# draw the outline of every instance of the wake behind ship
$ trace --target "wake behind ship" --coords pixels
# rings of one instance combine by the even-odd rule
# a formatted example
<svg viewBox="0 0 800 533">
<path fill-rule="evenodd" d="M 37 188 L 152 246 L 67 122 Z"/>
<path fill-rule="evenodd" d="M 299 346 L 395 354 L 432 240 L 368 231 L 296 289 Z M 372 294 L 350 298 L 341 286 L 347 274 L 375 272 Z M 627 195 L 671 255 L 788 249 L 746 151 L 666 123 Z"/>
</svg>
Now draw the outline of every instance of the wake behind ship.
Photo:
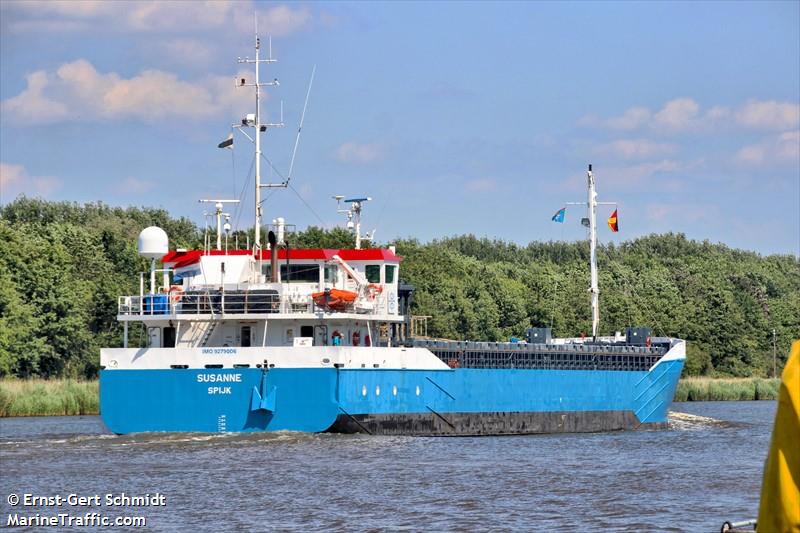
<svg viewBox="0 0 800 533">
<path fill-rule="evenodd" d="M 610 337 L 598 336 L 599 314 L 596 257 L 596 192 L 591 165 L 587 174 L 587 224 L 590 242 L 592 336 L 552 339 L 549 327 L 529 328 L 523 342 L 475 342 L 432 339 L 422 334 L 423 318 L 411 316 L 414 288 L 401 281 L 401 260 L 393 247 L 361 249 L 361 207 L 369 198 L 348 198 L 346 214 L 355 231 L 355 249 L 290 249 L 285 222 L 278 218 L 263 247 L 260 189 L 289 185 L 260 183 L 261 132 L 271 125 L 261 123 L 260 88 L 274 83 L 260 83 L 259 65 L 275 60 L 260 58 L 260 44 L 256 37 L 256 58 L 239 61 L 255 64 L 255 82 L 247 85 L 255 88 L 257 110 L 236 127 L 255 145 L 255 238 L 252 248 L 229 250 L 222 243 L 224 200 L 216 200 L 217 244 L 200 250 L 169 250 L 168 236 L 158 227 L 147 227 L 139 236 L 139 253 L 151 261 L 150 273 L 141 273 L 139 294 L 119 297 L 118 318 L 124 325 L 124 347 L 101 349 L 100 410 L 105 424 L 115 433 L 162 431 L 227 432 L 261 431 L 348 432 L 401 435 L 487 435 L 602 431 L 665 426 L 669 406 L 686 357 L 684 340 L 653 336 L 647 328 L 629 328 Z M 139 323 L 144 333 L 144 346 L 130 347 L 130 325 Z"/>
</svg>

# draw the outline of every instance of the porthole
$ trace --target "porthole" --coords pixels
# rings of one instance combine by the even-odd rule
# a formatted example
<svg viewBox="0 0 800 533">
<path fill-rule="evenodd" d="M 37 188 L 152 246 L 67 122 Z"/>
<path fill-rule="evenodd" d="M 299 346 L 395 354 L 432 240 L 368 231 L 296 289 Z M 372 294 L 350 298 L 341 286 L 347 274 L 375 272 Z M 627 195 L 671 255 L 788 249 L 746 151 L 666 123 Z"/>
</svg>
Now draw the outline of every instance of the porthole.
<svg viewBox="0 0 800 533">
<path fill-rule="evenodd" d="M 376 386 L 375 392 L 376 396 L 379 396 L 380 394 L 380 386 Z"/>
<path fill-rule="evenodd" d="M 362 388 L 362 396 L 366 396 L 367 394 L 367 389 L 366 385 L 363 385 Z"/>
</svg>

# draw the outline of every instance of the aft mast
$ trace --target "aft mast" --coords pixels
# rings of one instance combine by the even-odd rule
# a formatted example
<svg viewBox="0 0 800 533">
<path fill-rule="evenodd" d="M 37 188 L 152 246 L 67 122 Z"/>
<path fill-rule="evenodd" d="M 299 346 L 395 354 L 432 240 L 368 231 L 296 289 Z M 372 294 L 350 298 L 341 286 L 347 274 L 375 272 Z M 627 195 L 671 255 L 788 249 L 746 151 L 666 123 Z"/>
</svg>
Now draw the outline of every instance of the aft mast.
<svg viewBox="0 0 800 533">
<path fill-rule="evenodd" d="M 589 164 L 587 174 L 587 202 L 568 202 L 568 205 L 587 205 L 587 217 L 581 221 L 588 228 L 590 248 L 590 285 L 589 289 L 592 318 L 592 338 L 596 340 L 599 326 L 599 293 L 597 263 L 597 242 L 596 209 L 598 205 L 617 205 L 613 202 L 598 202 L 593 173 L 591 164 Z"/>
<path fill-rule="evenodd" d="M 591 302 L 592 320 L 592 337 L 596 340 L 599 323 L 599 294 L 597 264 L 597 238 L 596 217 L 597 195 L 595 188 L 595 183 L 592 170 L 592 165 L 590 164 L 587 172 L 588 190 L 588 196 L 587 201 L 589 220 L 590 248 L 590 287 L 589 289 Z"/>
</svg>

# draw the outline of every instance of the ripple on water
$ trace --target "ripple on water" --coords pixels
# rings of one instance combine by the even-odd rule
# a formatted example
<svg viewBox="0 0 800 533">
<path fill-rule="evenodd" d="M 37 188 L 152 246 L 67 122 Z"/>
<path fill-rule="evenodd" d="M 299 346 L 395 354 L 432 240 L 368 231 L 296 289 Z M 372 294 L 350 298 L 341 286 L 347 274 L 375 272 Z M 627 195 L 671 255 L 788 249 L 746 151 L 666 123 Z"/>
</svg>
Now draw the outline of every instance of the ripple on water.
<svg viewBox="0 0 800 533">
<path fill-rule="evenodd" d="M 743 423 L 736 423 L 723 420 L 719 420 L 711 417 L 691 414 L 682 412 L 669 411 L 668 416 L 668 423 L 670 429 L 685 431 L 691 431 L 702 430 L 710 428 L 720 428 L 743 427 L 747 425 Z"/>
<path fill-rule="evenodd" d="M 170 503 L 167 512 L 147 511 L 154 531 L 212 530 L 355 530 L 466 531 L 476 529 L 542 531 L 608 530 L 612 531 L 663 530 L 717 531 L 724 520 L 750 519 L 757 510 L 760 479 L 775 408 L 774 402 L 711 402 L 703 404 L 676 404 L 670 415 L 670 430 L 510 437 L 427 438 L 313 434 L 287 432 L 238 434 L 148 433 L 120 436 L 108 433 L 99 420 L 87 417 L 15 420 L 0 420 L 0 494 L 23 490 L 42 495 L 58 491 L 88 494 L 113 492 L 166 494 Z"/>
</svg>

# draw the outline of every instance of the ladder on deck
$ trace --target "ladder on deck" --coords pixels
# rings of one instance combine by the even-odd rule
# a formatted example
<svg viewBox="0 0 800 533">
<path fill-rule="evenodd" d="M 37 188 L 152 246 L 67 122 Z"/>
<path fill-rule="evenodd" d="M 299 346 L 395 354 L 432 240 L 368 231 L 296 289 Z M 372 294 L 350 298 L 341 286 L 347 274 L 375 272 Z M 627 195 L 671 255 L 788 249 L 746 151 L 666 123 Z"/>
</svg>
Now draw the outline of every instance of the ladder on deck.
<svg viewBox="0 0 800 533">
<path fill-rule="evenodd" d="M 200 342 L 200 346 L 205 347 L 208 341 L 213 334 L 219 322 L 212 322 L 205 332 Z"/>
</svg>

